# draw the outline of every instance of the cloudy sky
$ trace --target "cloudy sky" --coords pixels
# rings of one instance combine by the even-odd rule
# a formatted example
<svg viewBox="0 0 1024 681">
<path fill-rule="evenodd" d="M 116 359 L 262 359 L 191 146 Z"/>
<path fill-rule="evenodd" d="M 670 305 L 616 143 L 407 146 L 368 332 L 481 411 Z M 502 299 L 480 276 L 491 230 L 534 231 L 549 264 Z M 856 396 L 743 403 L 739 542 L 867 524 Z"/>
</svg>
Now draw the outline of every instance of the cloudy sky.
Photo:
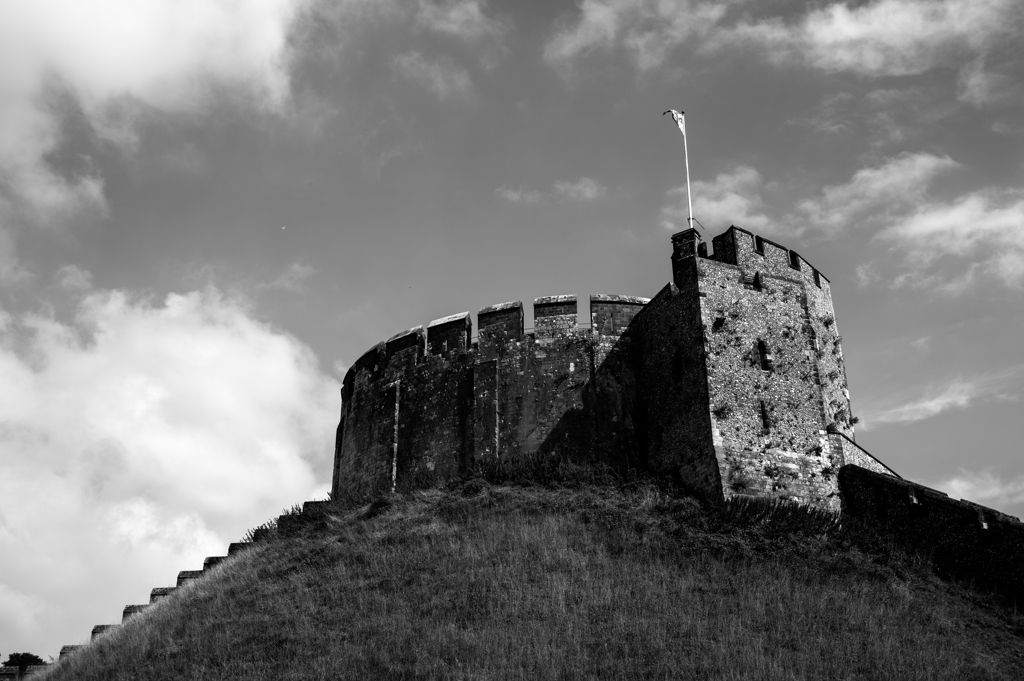
<svg viewBox="0 0 1024 681">
<path fill-rule="evenodd" d="M 686 110 L 696 217 L 714 234 L 734 223 L 795 248 L 831 279 L 860 443 L 907 477 L 1024 516 L 1024 352 L 1024 65 L 1020 0 L 877 0 L 851 3 L 664 0 L 93 0 L 16 0 L 0 4 L 0 620 L 0 654 L 26 650 L 45 656 L 87 638 L 93 624 L 119 621 L 124 604 L 147 602 L 148 594 L 293 503 L 326 495 L 341 376 L 348 364 L 381 338 L 434 318 L 507 300 L 566 293 L 652 295 L 670 278 L 669 235 L 686 225 L 682 138 L 663 110 Z"/>
</svg>

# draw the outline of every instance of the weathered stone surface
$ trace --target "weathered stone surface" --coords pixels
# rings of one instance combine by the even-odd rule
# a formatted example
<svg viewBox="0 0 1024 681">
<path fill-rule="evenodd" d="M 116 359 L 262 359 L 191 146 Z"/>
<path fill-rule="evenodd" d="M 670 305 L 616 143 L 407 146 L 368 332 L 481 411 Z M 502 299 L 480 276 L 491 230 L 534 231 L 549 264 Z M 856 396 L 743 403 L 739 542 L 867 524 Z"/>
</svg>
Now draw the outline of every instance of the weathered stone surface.
<svg viewBox="0 0 1024 681">
<path fill-rule="evenodd" d="M 592 330 L 596 334 L 611 336 L 620 336 L 630 324 L 635 316 L 650 300 L 643 297 L 619 295 L 590 295 L 590 318 Z"/>
<path fill-rule="evenodd" d="M 252 546 L 252 543 L 248 542 L 234 542 L 229 544 L 228 551 L 228 556 L 232 556 Z"/>
<path fill-rule="evenodd" d="M 468 314 L 453 315 L 398 334 L 359 357 L 344 378 L 332 494 L 335 499 L 364 500 L 383 493 L 435 486 L 458 476 L 564 462 L 606 464 L 622 473 L 634 467 L 672 475 L 708 499 L 719 500 L 732 494 L 769 495 L 838 509 L 836 474 L 847 452 L 852 460 L 889 470 L 855 445 L 842 353 L 827 279 L 797 254 L 735 227 L 716 237 L 712 257 L 693 229 L 673 235 L 672 282 L 652 299 L 613 295 L 590 295 L 590 329 L 577 327 L 577 297 L 568 294 L 534 299 L 534 333 L 524 333 L 521 302 L 502 303 L 480 309 L 478 343 L 469 345 L 472 324 Z"/>
<path fill-rule="evenodd" d="M 121 625 L 115 624 L 101 624 L 93 627 L 91 634 L 91 641 L 95 641 L 98 637 L 120 626 Z"/>
<path fill-rule="evenodd" d="M 83 646 L 80 645 L 65 645 L 61 648 L 58 659 L 63 659 L 67 656 L 73 653 L 77 650 Z"/>
<path fill-rule="evenodd" d="M 318 500 L 314 501 L 305 501 L 302 509 L 303 515 L 311 516 L 315 516 L 324 514 L 330 506 L 330 502 L 325 500 Z"/>
<path fill-rule="evenodd" d="M 17 679 L 19 674 L 19 668 L 14 666 L 0 666 L 0 680 L 9 680 L 13 681 Z"/>
<path fill-rule="evenodd" d="M 179 571 L 177 578 L 177 586 L 180 587 L 185 583 L 192 580 L 200 578 L 203 574 L 203 570 L 195 570 L 191 571 Z"/>
<path fill-rule="evenodd" d="M 46 663 L 35 665 L 28 665 L 26 668 L 22 678 L 25 679 L 41 674 L 49 669 L 50 665 Z"/>
<path fill-rule="evenodd" d="M 881 474 L 901 478 L 898 474 L 847 437 L 841 433 L 829 433 L 828 438 L 833 456 L 840 456 L 844 464 L 851 464 Z"/>
<path fill-rule="evenodd" d="M 577 301 L 575 295 L 559 295 L 536 298 L 534 302 L 534 328 L 536 340 L 543 343 L 558 337 L 574 333 L 577 327 Z"/>
<path fill-rule="evenodd" d="M 129 605 L 125 606 L 122 616 L 122 623 L 124 623 L 128 618 L 141 612 L 147 608 L 150 604 L 138 604 L 134 605 Z"/>
<path fill-rule="evenodd" d="M 177 587 L 156 587 L 151 590 L 150 599 L 150 605 L 160 600 L 167 597 L 176 590 Z"/>
<path fill-rule="evenodd" d="M 204 558 L 203 570 L 204 572 L 211 569 L 219 564 L 225 560 L 226 560 L 227 556 L 212 556 Z"/>
</svg>

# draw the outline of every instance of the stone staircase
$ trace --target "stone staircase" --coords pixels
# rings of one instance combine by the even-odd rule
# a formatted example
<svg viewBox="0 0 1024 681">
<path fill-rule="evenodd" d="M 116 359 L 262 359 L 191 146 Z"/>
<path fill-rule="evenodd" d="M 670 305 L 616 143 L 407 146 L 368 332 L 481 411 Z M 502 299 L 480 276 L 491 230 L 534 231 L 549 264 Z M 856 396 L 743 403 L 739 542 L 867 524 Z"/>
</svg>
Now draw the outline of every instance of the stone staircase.
<svg viewBox="0 0 1024 681">
<path fill-rule="evenodd" d="M 122 614 L 121 624 L 100 624 L 93 627 L 90 639 L 90 644 L 118 627 L 129 619 L 161 600 L 170 596 L 180 587 L 190 581 L 202 578 L 205 574 L 230 557 L 238 554 L 256 543 L 267 541 L 270 537 L 270 529 L 260 528 L 253 532 L 252 542 L 237 542 L 229 544 L 227 556 L 210 556 L 205 559 L 201 570 L 185 570 L 178 573 L 176 585 L 171 587 L 156 587 L 151 590 L 149 604 L 126 605 Z M 330 501 L 308 501 L 304 503 L 300 514 L 283 514 L 277 520 L 277 535 L 284 537 L 291 536 L 304 527 L 324 518 Z M 22 679 L 49 667 L 49 665 L 35 665 L 27 668 L 26 672 L 19 677 L 17 667 L 0 667 L 0 681 L 13 681 Z M 66 645 L 61 648 L 58 661 L 71 655 L 86 645 Z"/>
</svg>

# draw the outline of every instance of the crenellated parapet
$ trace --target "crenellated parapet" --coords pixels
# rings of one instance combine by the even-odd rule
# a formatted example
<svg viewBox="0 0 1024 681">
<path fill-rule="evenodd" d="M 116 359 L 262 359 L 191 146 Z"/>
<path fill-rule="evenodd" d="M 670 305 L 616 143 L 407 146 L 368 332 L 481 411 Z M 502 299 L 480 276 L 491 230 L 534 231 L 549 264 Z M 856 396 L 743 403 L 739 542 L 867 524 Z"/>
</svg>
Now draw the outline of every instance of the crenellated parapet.
<svg viewBox="0 0 1024 681">
<path fill-rule="evenodd" d="M 399 333 L 363 354 L 348 371 L 343 381 L 342 410 L 336 443 L 334 490 L 340 496 L 357 496 L 433 484 L 497 462 L 505 463 L 537 455 L 566 414 L 584 411 L 583 388 L 593 379 L 596 365 L 606 361 L 609 349 L 648 299 L 631 296 L 591 295 L 590 324 L 578 325 L 578 302 L 574 294 L 539 297 L 533 301 L 534 327 L 526 329 L 523 302 L 513 301 L 484 307 L 477 312 L 478 334 L 474 341 L 472 319 L 468 312 L 447 316 Z M 574 430 L 594 431 L 584 437 L 590 441 L 601 428 L 588 420 L 586 425 L 577 424 Z"/>
</svg>

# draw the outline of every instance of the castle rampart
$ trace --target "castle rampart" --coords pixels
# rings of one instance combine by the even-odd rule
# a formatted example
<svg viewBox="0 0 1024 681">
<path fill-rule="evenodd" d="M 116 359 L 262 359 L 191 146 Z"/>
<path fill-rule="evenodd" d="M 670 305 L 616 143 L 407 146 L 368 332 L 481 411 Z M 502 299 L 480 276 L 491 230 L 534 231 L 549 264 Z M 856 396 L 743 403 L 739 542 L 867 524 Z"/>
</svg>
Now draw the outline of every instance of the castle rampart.
<svg viewBox="0 0 1024 681">
<path fill-rule="evenodd" d="M 843 513 L 885 531 L 907 546 L 926 553 L 945 575 L 969 579 L 981 586 L 994 588 L 1019 601 L 1024 598 L 1024 525 L 1016 518 L 968 501 L 951 499 L 945 493 L 905 480 L 852 465 L 841 468 L 839 477 Z"/>
<path fill-rule="evenodd" d="M 477 312 L 478 340 L 473 342 L 471 317 L 467 311 L 397 334 L 355 361 L 344 379 L 333 490 L 336 496 L 364 497 L 385 491 L 430 486 L 492 466 L 525 465 L 528 461 L 604 463 L 619 469 L 643 468 L 673 475 L 710 499 L 736 494 L 772 495 L 838 508 L 836 473 L 848 448 L 863 463 L 873 458 L 849 447 L 833 446 L 831 434 L 842 434 L 853 444 L 853 422 L 828 280 L 798 254 L 734 226 L 715 238 L 712 256 L 693 229 L 673 235 L 673 281 L 652 299 L 618 295 L 590 295 L 589 328 L 578 325 L 578 302 L 573 295 L 546 296 L 533 300 L 534 330 L 526 333 L 522 302 L 509 302 L 486 307 Z"/>
</svg>

